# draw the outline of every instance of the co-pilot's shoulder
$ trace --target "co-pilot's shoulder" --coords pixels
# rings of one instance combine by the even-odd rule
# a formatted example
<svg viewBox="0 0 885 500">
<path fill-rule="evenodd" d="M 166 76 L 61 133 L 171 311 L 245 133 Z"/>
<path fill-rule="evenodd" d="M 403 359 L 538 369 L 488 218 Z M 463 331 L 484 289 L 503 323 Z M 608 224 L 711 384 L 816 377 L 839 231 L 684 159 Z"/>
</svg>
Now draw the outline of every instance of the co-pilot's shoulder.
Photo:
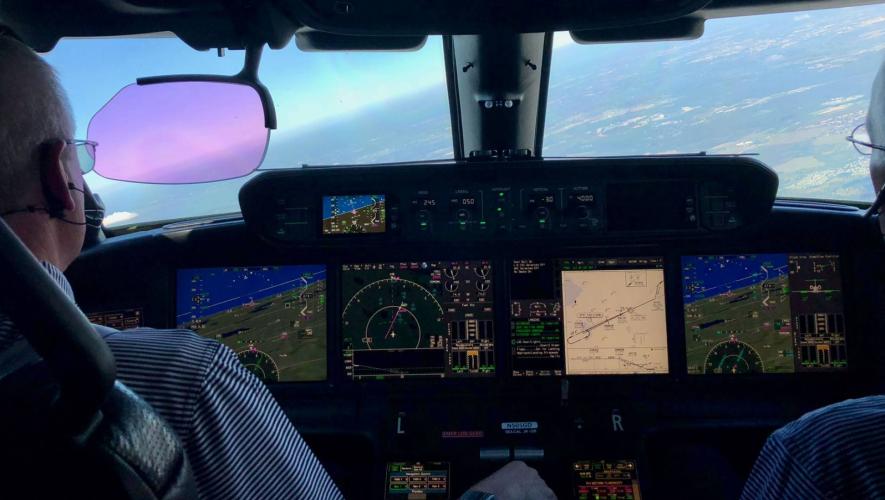
<svg viewBox="0 0 885 500">
<path fill-rule="evenodd" d="M 840 402 L 811 411 L 782 428 L 778 433 L 782 439 L 796 437 L 805 438 L 810 435 L 818 435 L 827 434 L 826 430 L 842 429 L 847 430 L 854 428 L 870 430 L 874 427 L 885 429 L 885 396 L 876 395 L 861 398 L 851 399 Z"/>
</svg>

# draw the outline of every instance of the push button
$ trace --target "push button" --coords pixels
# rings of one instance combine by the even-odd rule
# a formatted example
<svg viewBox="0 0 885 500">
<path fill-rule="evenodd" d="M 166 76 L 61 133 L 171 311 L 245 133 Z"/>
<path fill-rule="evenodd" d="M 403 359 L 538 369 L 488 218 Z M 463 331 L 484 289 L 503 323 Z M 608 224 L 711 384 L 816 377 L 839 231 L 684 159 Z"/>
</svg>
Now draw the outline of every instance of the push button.
<svg viewBox="0 0 885 500">
<path fill-rule="evenodd" d="M 488 447 L 486 448 L 481 448 L 479 452 L 480 460 L 487 461 L 509 461 L 511 457 L 510 447 Z"/>
<path fill-rule="evenodd" d="M 516 447 L 514 450 L 513 457 L 515 460 L 530 461 L 536 461 L 543 460 L 545 454 L 543 448 L 533 447 Z"/>
</svg>

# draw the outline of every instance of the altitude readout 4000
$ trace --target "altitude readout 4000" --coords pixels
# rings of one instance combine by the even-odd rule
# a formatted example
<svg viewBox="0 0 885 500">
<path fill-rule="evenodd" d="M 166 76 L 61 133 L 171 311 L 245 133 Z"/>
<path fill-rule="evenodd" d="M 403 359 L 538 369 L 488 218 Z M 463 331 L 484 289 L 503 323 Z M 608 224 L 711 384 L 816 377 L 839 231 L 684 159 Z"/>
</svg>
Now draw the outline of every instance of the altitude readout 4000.
<svg viewBox="0 0 885 500">
<path fill-rule="evenodd" d="M 494 350 L 491 265 L 485 261 L 457 261 L 453 262 L 425 262 L 342 265 L 343 294 L 342 325 L 345 364 L 348 374 L 354 378 L 374 378 L 420 376 L 480 376 L 493 374 L 495 369 Z"/>
</svg>

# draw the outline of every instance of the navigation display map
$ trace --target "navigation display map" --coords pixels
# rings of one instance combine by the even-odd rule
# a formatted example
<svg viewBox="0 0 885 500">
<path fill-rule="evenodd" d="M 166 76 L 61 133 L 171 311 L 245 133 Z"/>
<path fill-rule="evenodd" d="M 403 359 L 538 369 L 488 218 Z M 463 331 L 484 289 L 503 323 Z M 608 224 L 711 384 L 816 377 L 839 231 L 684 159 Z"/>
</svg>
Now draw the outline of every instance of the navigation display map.
<svg viewBox="0 0 885 500">
<path fill-rule="evenodd" d="M 179 328 L 192 329 L 202 336 L 215 339 L 232 349 L 244 365 L 264 382 L 317 381 L 326 379 L 326 345 L 327 341 L 326 320 L 326 268 L 322 265 L 303 265 L 299 266 L 276 266 L 179 269 L 177 275 L 177 324 Z"/>
<path fill-rule="evenodd" d="M 540 376 L 669 373 L 663 259 L 658 257 L 563 259 L 550 261 L 514 260 L 511 278 L 511 315 L 513 376 Z"/>
<path fill-rule="evenodd" d="M 682 258 L 684 307 L 688 372 L 692 374 L 737 374 L 832 370 L 847 367 L 847 358 L 840 264 L 838 254 L 765 254 L 702 256 L 687 256 Z"/>
<path fill-rule="evenodd" d="M 441 377 L 489 376 L 495 374 L 492 269 L 489 261 L 447 261 L 443 262 L 414 262 L 342 265 L 342 316 L 343 354 L 347 374 L 354 379 L 372 378 L 376 379 L 424 376 Z"/>
<path fill-rule="evenodd" d="M 384 233 L 386 228 L 385 223 L 386 216 L 384 195 L 346 195 L 344 196 L 323 196 L 322 201 L 322 234 L 327 235 L 377 233 Z"/>
</svg>

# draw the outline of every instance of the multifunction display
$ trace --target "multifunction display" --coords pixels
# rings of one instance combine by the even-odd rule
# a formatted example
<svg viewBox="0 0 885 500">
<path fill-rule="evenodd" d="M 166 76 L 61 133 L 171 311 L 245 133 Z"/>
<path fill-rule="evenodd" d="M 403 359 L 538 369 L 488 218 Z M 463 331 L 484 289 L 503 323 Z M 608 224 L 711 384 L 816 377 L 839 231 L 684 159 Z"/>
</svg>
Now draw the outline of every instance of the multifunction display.
<svg viewBox="0 0 885 500">
<path fill-rule="evenodd" d="M 177 270 L 177 327 L 192 329 L 202 336 L 215 339 L 232 349 L 247 368 L 265 382 L 316 381 L 325 379 L 327 362 L 326 347 L 326 267 L 321 265 L 303 266 L 202 268 Z"/>
<path fill-rule="evenodd" d="M 449 499 L 449 473 L 450 467 L 448 462 L 392 462 L 387 464 L 387 471 L 385 499 L 392 500 L 422 500 Z"/>
<path fill-rule="evenodd" d="M 493 280 L 491 263 L 487 261 L 446 261 L 442 262 L 413 262 L 342 265 L 342 314 L 341 323 L 346 371 L 353 379 L 428 376 L 486 376 L 495 374 L 493 311 Z"/>
<path fill-rule="evenodd" d="M 634 460 L 618 460 L 612 461 L 596 460 L 594 461 L 581 461 L 573 463 L 573 481 L 575 498 L 579 500 L 596 500 L 600 499 L 613 500 L 641 500 L 640 486 Z"/>
<path fill-rule="evenodd" d="M 847 367 L 847 358 L 840 264 L 839 256 L 831 254 L 778 254 L 687 256 L 682 258 L 682 268 L 687 362 L 689 374 L 738 374 L 831 370 Z"/>
<path fill-rule="evenodd" d="M 515 260 L 512 267 L 511 292 L 512 369 L 515 376 L 536 376 L 668 373 L 668 360 L 664 274 L 662 257 L 629 258 L 562 259 L 558 260 Z"/>
<path fill-rule="evenodd" d="M 324 196 L 322 200 L 322 231 L 324 235 L 377 233 L 384 233 L 386 228 L 385 223 L 386 216 L 384 195 L 345 195 L 343 196 Z"/>
</svg>

